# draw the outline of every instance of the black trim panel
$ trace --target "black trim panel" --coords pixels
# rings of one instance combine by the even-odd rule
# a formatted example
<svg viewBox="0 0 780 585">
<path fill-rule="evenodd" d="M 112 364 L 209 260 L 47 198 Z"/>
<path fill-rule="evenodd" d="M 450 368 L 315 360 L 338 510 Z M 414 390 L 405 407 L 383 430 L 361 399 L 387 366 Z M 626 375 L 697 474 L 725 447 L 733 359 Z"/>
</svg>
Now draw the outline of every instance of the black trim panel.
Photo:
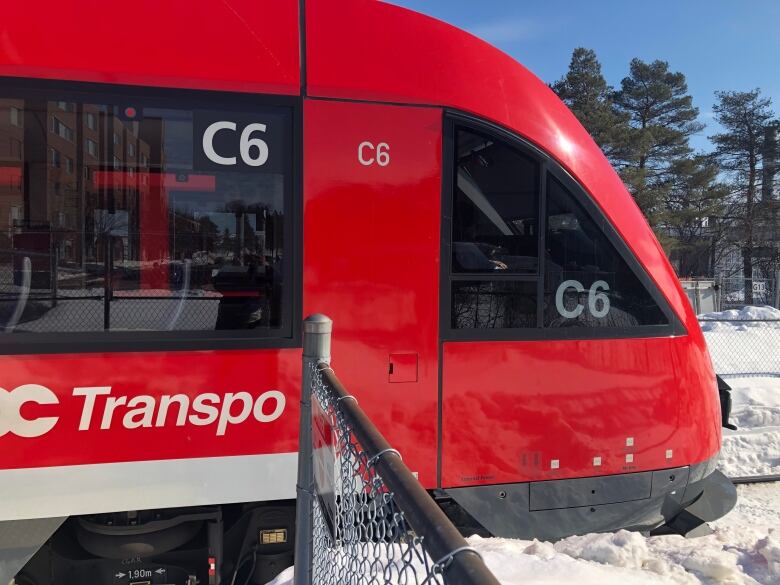
<svg viewBox="0 0 780 585">
<path fill-rule="evenodd" d="M 683 493 L 689 480 L 689 467 L 680 467 L 663 470 L 575 479 L 456 488 L 449 488 L 444 491 L 493 536 L 554 541 L 575 534 L 610 531 L 621 529 L 652 530 L 673 518 L 684 509 Z"/>
</svg>

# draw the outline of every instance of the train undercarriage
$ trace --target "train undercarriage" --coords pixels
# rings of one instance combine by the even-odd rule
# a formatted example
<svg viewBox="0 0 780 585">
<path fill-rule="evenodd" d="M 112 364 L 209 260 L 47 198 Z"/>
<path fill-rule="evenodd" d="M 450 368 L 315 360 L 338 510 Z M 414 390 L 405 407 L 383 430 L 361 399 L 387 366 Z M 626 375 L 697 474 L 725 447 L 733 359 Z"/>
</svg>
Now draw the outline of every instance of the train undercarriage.
<svg viewBox="0 0 780 585">
<path fill-rule="evenodd" d="M 263 585 L 294 563 L 295 501 L 284 501 L 121 512 L 69 517 L 37 543 L 28 563 L 22 548 L 0 550 L 6 562 L 25 566 L 16 576 L 15 585 L 220 585 Z M 599 532 L 627 528 L 653 534 L 677 534 L 693 537 L 710 533 L 706 522 L 721 517 L 733 507 L 737 494 L 731 482 L 716 469 L 717 457 L 700 464 L 656 471 L 577 479 L 434 490 L 433 497 L 465 536 L 473 534 L 553 541 L 574 533 Z M 16 533 L 33 537 L 36 521 L 16 522 Z M 15 530 L 4 530 L 9 537 Z"/>
</svg>

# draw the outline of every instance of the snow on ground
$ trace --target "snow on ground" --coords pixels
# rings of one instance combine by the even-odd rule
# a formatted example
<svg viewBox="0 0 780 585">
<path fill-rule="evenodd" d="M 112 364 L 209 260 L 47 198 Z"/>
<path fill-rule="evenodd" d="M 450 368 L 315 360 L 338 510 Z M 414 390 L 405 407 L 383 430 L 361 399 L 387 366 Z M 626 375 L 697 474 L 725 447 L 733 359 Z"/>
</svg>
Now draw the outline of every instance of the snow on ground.
<svg viewBox="0 0 780 585">
<path fill-rule="evenodd" d="M 780 483 L 739 486 L 739 501 L 734 510 L 724 518 L 712 524 L 716 532 L 709 536 L 689 540 L 679 536 L 644 537 L 640 534 L 624 531 L 570 537 L 554 543 L 506 539 L 471 537 L 468 542 L 481 553 L 487 564 L 503 585 L 562 583 L 576 581 L 577 585 L 603 585 L 613 583 L 632 585 L 656 584 L 707 585 L 713 584 L 734 585 L 780 585 Z"/>
<path fill-rule="evenodd" d="M 513 539 L 470 537 L 468 541 L 483 557 L 487 565 L 503 585 L 559 585 L 573 582 L 577 585 L 756 585 L 780 585 L 780 484 L 739 485 L 739 499 L 736 508 L 724 518 L 712 524 L 715 533 L 705 537 L 686 539 L 680 536 L 646 537 L 639 533 L 624 531 L 568 537 L 555 543 Z M 289 568 L 272 581 L 271 585 L 293 585 L 293 568 Z"/>
<path fill-rule="evenodd" d="M 732 388 L 732 412 L 731 421 L 739 427 L 737 431 L 724 430 L 721 456 L 719 467 L 727 476 L 734 477 L 771 474 L 780 474 L 780 377 L 748 377 L 727 379 Z"/>
</svg>

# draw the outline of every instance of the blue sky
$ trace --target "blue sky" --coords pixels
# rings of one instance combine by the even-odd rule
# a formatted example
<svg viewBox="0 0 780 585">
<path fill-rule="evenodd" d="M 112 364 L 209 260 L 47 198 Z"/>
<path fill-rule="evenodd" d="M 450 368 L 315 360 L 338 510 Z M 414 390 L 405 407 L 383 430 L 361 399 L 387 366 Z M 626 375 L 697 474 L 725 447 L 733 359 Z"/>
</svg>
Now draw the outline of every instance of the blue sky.
<svg viewBox="0 0 780 585">
<path fill-rule="evenodd" d="M 652 2 L 561 0 L 534 1 L 484 0 L 465 2 L 461 0 L 391 0 L 396 4 L 433 16 L 476 34 L 514 57 L 546 82 L 555 81 L 566 72 L 573 48 L 582 46 L 594 49 L 599 57 L 607 82 L 616 87 L 627 73 L 629 61 L 635 56 L 645 60 L 661 59 L 668 61 L 672 70 L 685 73 L 694 101 L 707 128 L 691 141 L 696 149 L 711 150 L 707 137 L 718 130 L 712 116 L 715 90 L 748 90 L 759 86 L 764 94 L 772 99 L 774 111 L 780 115 L 780 0 L 753 0 L 749 2 L 720 0 L 656 0 Z"/>
</svg>

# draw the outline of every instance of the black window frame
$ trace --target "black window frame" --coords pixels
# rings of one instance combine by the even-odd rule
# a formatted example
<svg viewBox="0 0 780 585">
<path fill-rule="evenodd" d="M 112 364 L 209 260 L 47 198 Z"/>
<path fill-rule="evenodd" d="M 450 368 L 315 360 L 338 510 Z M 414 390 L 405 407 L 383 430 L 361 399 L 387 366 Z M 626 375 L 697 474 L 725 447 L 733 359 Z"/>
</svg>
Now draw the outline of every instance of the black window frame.
<svg viewBox="0 0 780 585">
<path fill-rule="evenodd" d="M 293 96 L 230 92 L 195 89 L 183 89 L 22 78 L 2 77 L 0 81 L 0 97 L 91 103 L 124 106 L 133 101 L 162 108 L 181 109 L 206 109 L 245 113 L 253 108 L 275 107 L 289 109 L 291 121 L 289 183 L 285 185 L 284 229 L 285 255 L 289 260 L 283 265 L 283 308 L 280 328 L 268 330 L 158 331 L 113 331 L 22 333 L 0 334 L 0 355 L 97 353 L 300 348 L 302 344 L 301 331 L 303 260 L 302 216 L 303 98 L 299 95 Z"/>
<path fill-rule="evenodd" d="M 608 339 L 666 337 L 687 335 L 687 331 L 667 300 L 590 194 L 551 156 L 517 134 L 498 125 L 461 111 L 444 110 L 443 133 L 441 215 L 440 336 L 443 341 L 498 341 Z M 475 273 L 452 272 L 452 244 L 457 130 L 461 129 L 495 137 L 539 163 L 538 248 L 537 274 Z M 546 215 L 548 174 L 558 180 L 599 226 L 610 243 L 642 285 L 667 319 L 666 324 L 625 327 L 544 327 L 544 306 Z M 537 326 L 532 328 L 453 328 L 452 323 L 452 283 L 458 281 L 535 281 L 537 298 Z"/>
</svg>

